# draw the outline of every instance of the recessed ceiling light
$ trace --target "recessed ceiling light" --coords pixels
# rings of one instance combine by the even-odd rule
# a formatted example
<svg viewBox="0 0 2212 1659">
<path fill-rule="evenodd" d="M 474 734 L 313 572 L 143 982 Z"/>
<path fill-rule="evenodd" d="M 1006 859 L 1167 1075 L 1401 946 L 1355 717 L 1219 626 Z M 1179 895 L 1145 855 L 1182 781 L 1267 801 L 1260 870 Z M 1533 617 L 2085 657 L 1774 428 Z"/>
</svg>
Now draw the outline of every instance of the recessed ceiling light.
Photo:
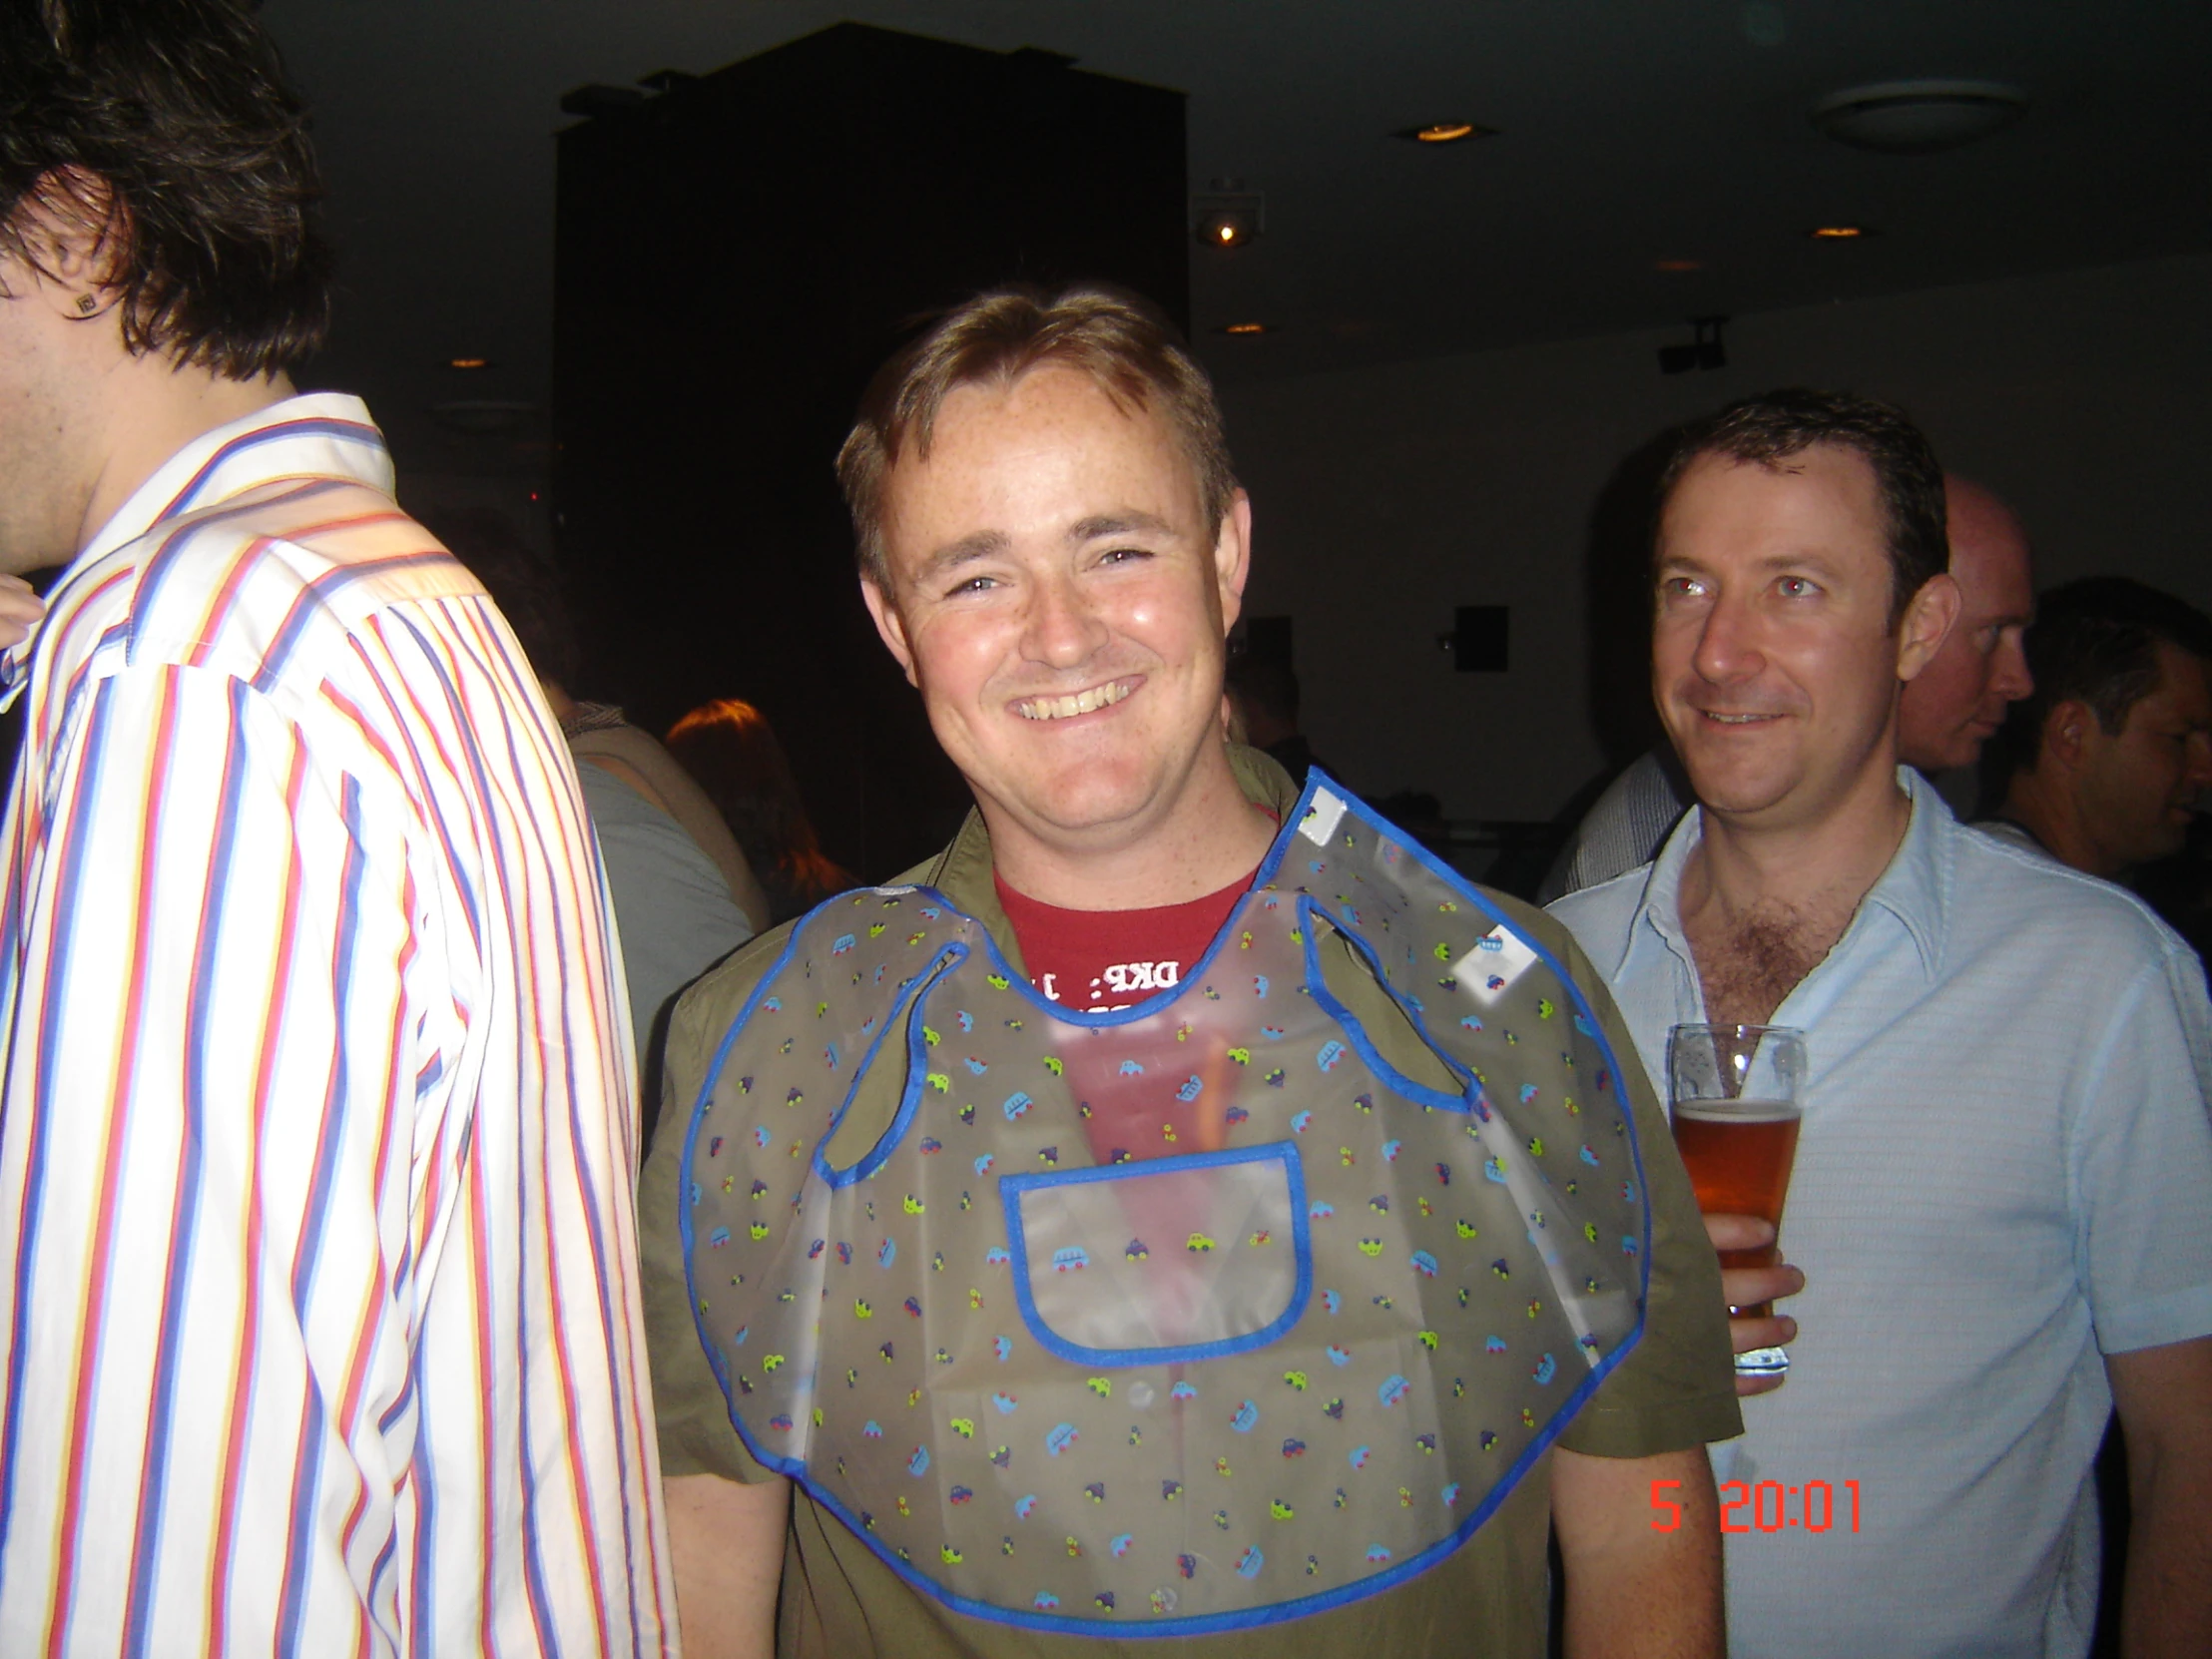
<svg viewBox="0 0 2212 1659">
<path fill-rule="evenodd" d="M 470 370 L 486 368 L 490 366 L 488 359 L 474 356 L 465 356 L 450 358 L 448 366 L 457 369 Z"/>
<path fill-rule="evenodd" d="M 1446 145 L 1473 139 L 1497 136 L 1497 129 L 1463 121 L 1444 121 L 1397 130 L 1392 136 L 1423 145 Z"/>
<path fill-rule="evenodd" d="M 1665 273 L 1690 273 L 1703 270 L 1704 266 L 1702 261 L 1683 259 L 1670 259 L 1656 262 L 1655 269 Z"/>
<path fill-rule="evenodd" d="M 1850 224 L 1842 224 L 1815 227 L 1809 234 L 1814 241 L 1847 241 L 1864 239 L 1873 234 L 1869 227 Z"/>
<path fill-rule="evenodd" d="M 1265 322 L 1254 320 L 1228 323 L 1222 326 L 1220 330 L 1224 334 L 1244 336 L 1260 335 L 1273 331 L 1271 325 Z"/>
<path fill-rule="evenodd" d="M 1988 81 L 1928 79 L 1870 84 L 1841 91 L 1822 99 L 1809 114 L 1814 125 L 1826 135 L 1859 148 L 1896 154 L 1926 154 L 1958 147 L 2004 128 L 2025 113 L 2029 99 L 2018 87 Z"/>
</svg>

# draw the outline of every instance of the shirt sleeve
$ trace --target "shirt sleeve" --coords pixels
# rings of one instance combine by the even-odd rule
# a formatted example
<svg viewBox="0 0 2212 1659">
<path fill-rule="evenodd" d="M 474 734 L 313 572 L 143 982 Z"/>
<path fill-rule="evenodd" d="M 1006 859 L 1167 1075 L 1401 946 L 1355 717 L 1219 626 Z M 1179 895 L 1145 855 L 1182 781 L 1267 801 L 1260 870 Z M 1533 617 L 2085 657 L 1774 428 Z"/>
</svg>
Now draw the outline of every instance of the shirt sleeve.
<svg viewBox="0 0 2212 1659">
<path fill-rule="evenodd" d="M 1603 979 L 1556 920 L 1539 923 L 1597 1014 L 1630 1101 L 1651 1221 L 1650 1274 L 1643 1333 L 1637 1344 L 1559 1438 L 1559 1445 L 1582 1454 L 1623 1458 L 1649 1456 L 1735 1436 L 1743 1432 L 1717 1255 L 1710 1245 L 1666 1118 Z"/>
<path fill-rule="evenodd" d="M 2212 1123 L 2206 1115 L 2212 1087 L 2205 1034 L 2211 1023 L 2203 974 L 2193 957 L 2169 949 L 2162 960 L 2145 964 L 2115 1002 L 2102 1042 L 2083 1053 L 2076 1079 L 2080 1105 L 2071 1153 L 2076 1258 L 2102 1352 L 2120 1353 L 2212 1335 Z"/>
</svg>

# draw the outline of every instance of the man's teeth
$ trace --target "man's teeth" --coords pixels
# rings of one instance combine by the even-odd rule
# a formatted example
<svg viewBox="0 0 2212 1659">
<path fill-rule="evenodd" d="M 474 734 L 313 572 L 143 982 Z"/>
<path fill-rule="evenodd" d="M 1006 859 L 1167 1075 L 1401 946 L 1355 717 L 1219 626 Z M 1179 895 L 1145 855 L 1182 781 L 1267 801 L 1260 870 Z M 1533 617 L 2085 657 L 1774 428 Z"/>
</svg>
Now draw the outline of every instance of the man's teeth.
<svg viewBox="0 0 2212 1659">
<path fill-rule="evenodd" d="M 1765 720 L 1772 717 L 1762 714 L 1726 714 L 1708 711 L 1705 717 L 1718 723 L 1742 725 Z"/>
<path fill-rule="evenodd" d="M 1131 689 L 1127 682 L 1117 681 L 1068 696 L 1026 700 L 1015 705 L 1017 713 L 1028 720 L 1045 721 L 1071 717 L 1092 712 L 1123 700 Z"/>
</svg>

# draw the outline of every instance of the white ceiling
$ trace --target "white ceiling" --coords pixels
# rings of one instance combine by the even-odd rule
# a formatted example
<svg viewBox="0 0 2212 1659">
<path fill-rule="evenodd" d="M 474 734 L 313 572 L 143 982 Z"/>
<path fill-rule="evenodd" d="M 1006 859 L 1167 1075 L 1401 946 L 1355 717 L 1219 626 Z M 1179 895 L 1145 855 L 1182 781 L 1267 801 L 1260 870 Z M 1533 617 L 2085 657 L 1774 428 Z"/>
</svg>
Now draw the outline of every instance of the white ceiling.
<svg viewBox="0 0 2212 1659">
<path fill-rule="evenodd" d="M 2189 251 L 2212 246 L 2212 4 L 2205 0 L 950 0 L 838 5 L 806 0 L 268 0 L 264 10 L 314 110 L 346 280 L 337 332 L 318 377 L 365 391 L 406 459 L 421 467 L 531 467 L 528 447 L 438 436 L 423 417 L 432 402 L 463 395 L 543 401 L 548 391 L 554 145 L 560 93 L 585 82 L 627 83 L 665 67 L 701 73 L 846 17 L 1002 51 L 1029 44 L 1077 56 L 1083 68 L 1187 91 L 1192 187 L 1230 175 L 1267 194 L 1268 235 L 1243 251 L 1193 251 L 1194 323 L 1202 351 L 1225 377 L 1306 371 Z M 1853 83 L 1911 76 L 1987 77 L 2025 87 L 2033 106 L 2021 123 L 1970 149 L 1932 157 L 1862 155 L 1816 135 L 1805 115 L 1819 95 Z M 1388 138 L 1394 128 L 1450 116 L 1501 128 L 1499 138 L 1433 150 Z M 1859 244 L 1816 245 L 1804 233 L 1833 221 L 1865 221 L 1882 234 Z M 1253 316 L 1279 328 L 1264 339 L 1229 339 L 1211 330 Z M 465 377 L 438 366 L 454 355 L 489 356 L 493 369 Z"/>
</svg>

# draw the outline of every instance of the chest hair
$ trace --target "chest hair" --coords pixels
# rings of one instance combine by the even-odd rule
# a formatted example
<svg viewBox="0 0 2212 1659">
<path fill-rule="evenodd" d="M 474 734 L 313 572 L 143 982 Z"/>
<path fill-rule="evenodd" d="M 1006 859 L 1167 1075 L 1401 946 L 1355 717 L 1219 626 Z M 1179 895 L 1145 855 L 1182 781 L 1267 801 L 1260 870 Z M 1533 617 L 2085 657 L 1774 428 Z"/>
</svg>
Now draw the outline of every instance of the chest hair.
<svg viewBox="0 0 2212 1659">
<path fill-rule="evenodd" d="M 1852 909 L 1816 904 L 1800 908 L 1769 899 L 1746 911 L 1726 916 L 1712 903 L 1696 918 L 1685 918 L 1685 928 L 1698 969 L 1710 1022 L 1718 1024 L 1761 1024 L 1769 1022 L 1782 1001 L 1829 954 L 1849 923 Z"/>
</svg>

